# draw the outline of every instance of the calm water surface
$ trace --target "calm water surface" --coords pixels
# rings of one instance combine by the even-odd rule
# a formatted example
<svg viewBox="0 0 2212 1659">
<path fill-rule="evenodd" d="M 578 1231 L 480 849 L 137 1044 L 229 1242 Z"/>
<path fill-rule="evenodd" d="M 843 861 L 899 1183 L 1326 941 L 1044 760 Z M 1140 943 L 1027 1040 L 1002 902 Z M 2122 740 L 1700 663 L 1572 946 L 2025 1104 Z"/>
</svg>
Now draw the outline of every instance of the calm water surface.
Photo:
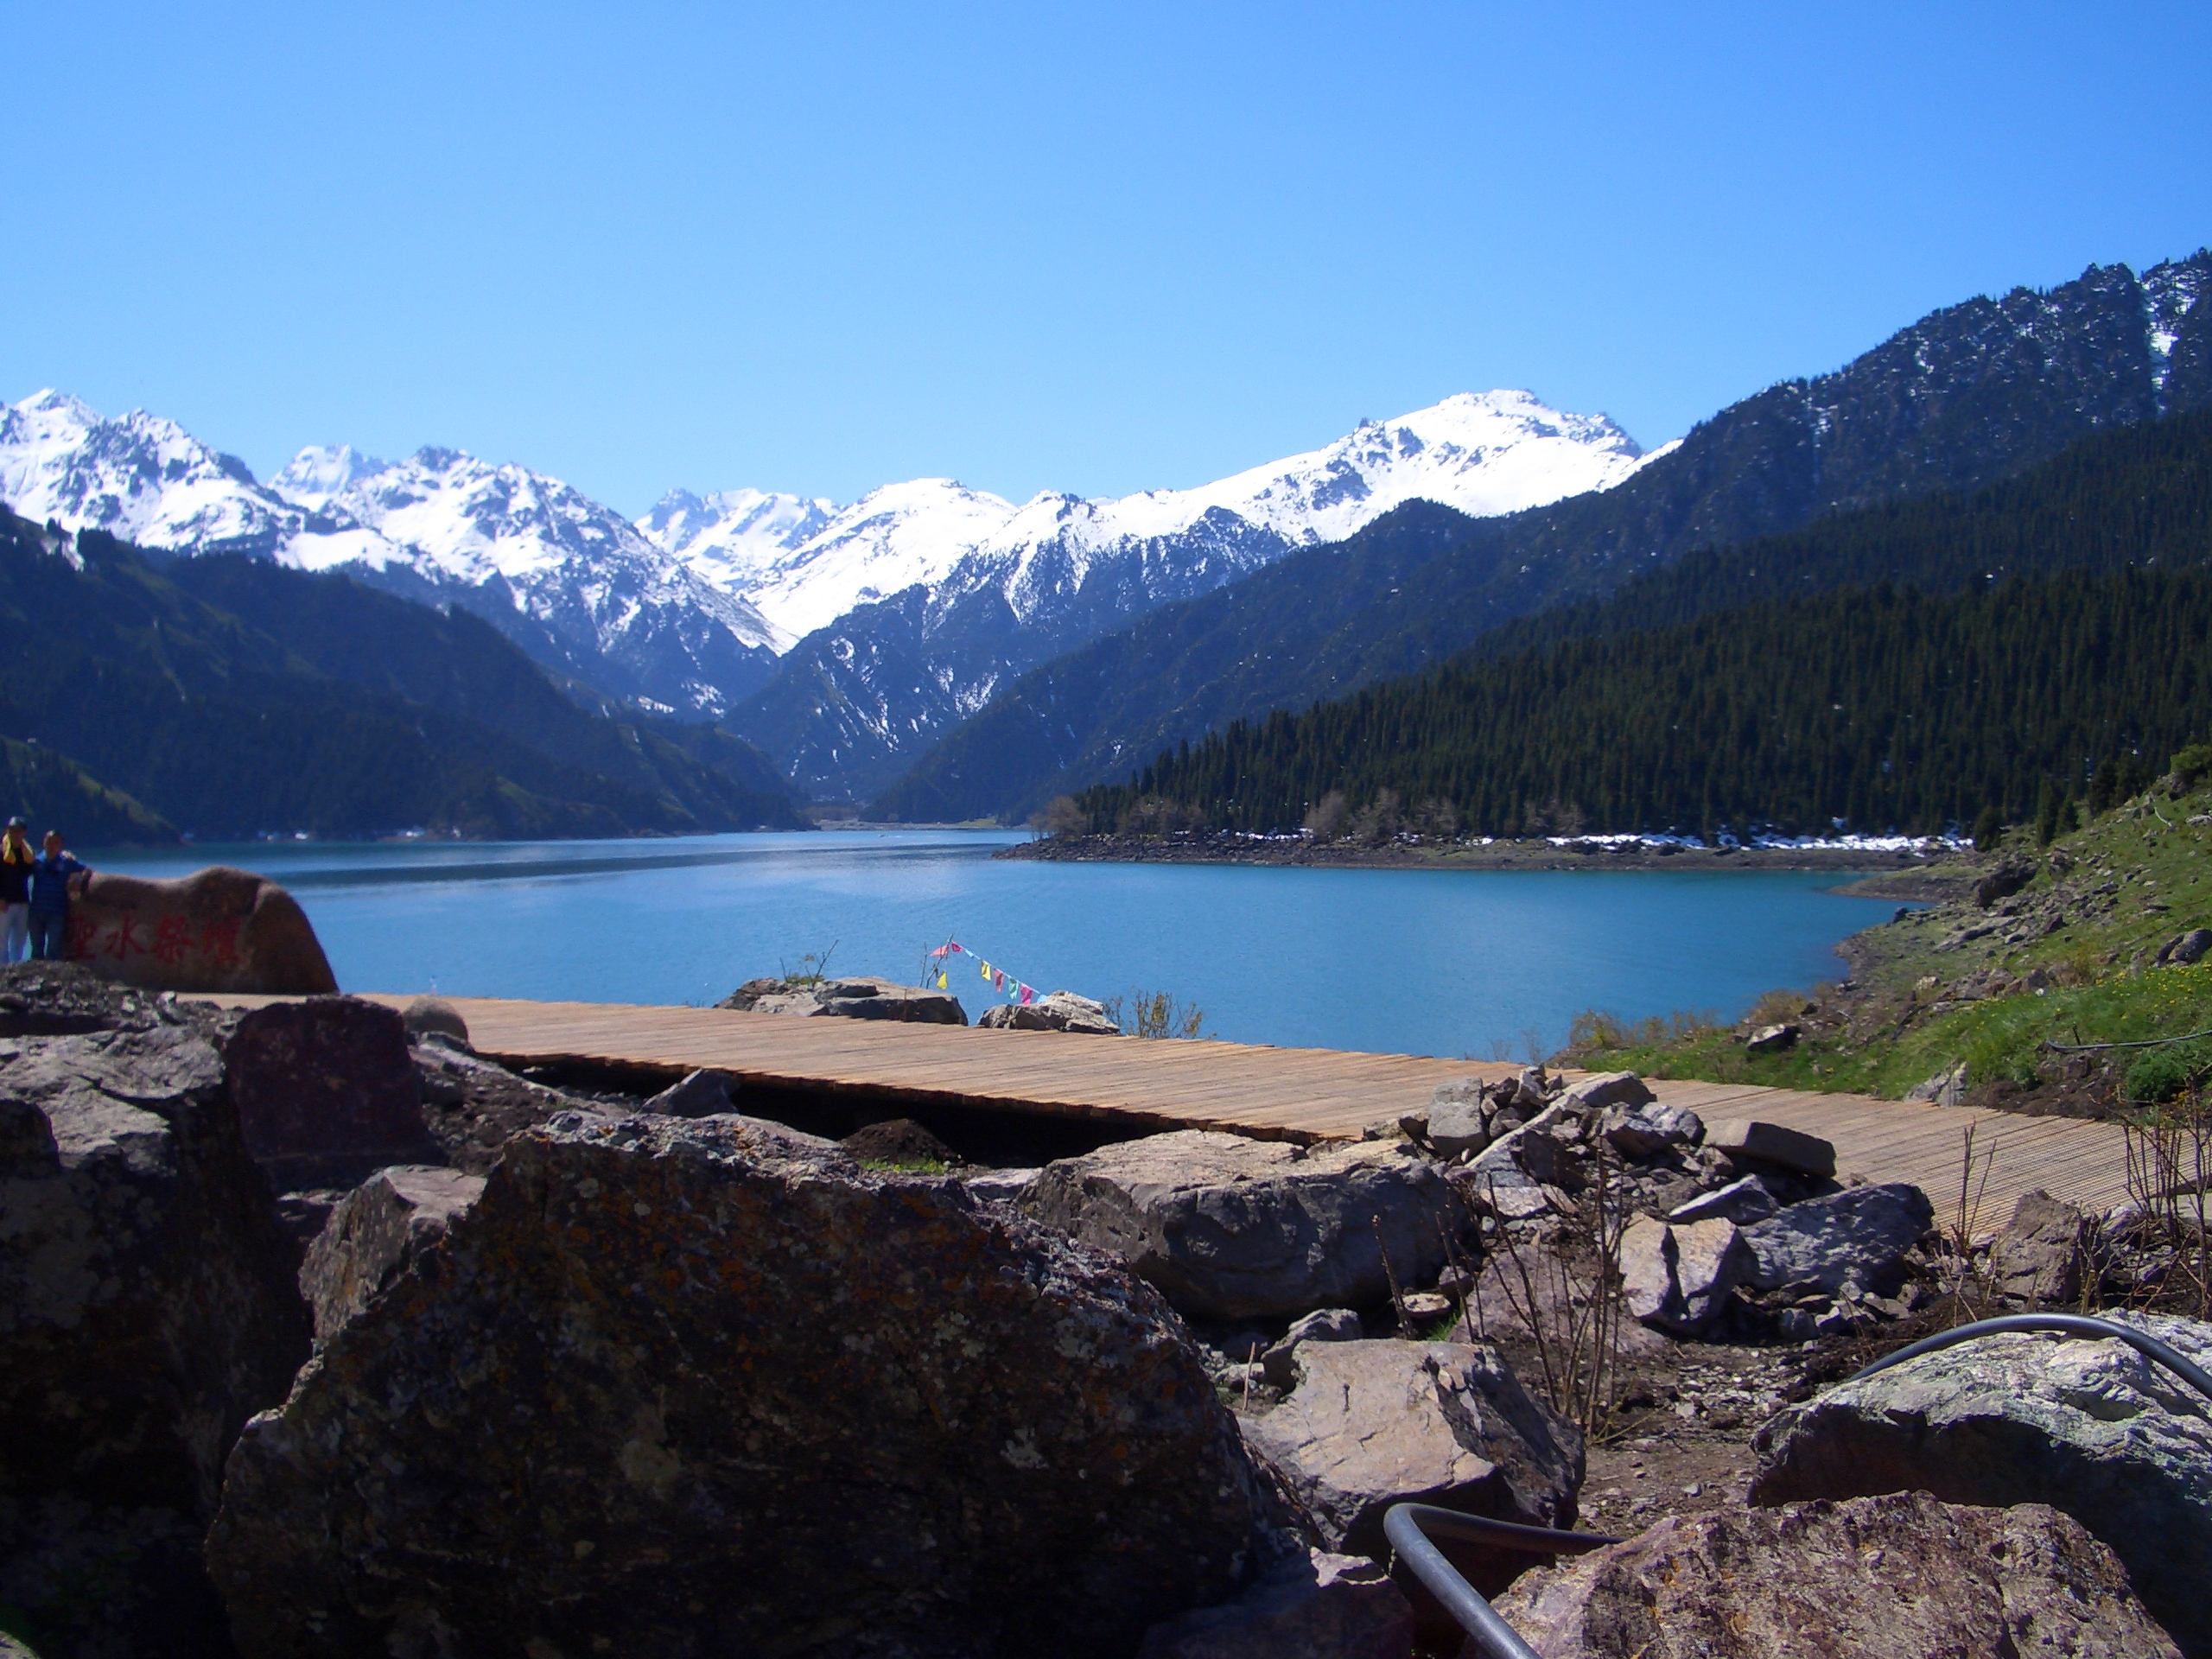
<svg viewBox="0 0 2212 1659">
<path fill-rule="evenodd" d="M 924 951 L 950 937 L 1040 989 L 1066 987 L 1100 997 L 1163 988 L 1204 1007 L 1210 1034 L 1239 1040 L 1478 1058 L 1555 1049 L 1576 1012 L 1592 1007 L 1633 1017 L 1694 1007 L 1732 1019 L 1762 990 L 1836 976 L 1835 944 L 1890 913 L 1887 906 L 1827 893 L 1834 874 L 1619 872 L 1452 873 L 993 861 L 990 852 L 1023 836 L 954 831 L 857 831 L 582 842 L 353 845 L 277 843 L 86 855 L 97 866 L 166 876 L 214 861 L 252 867 L 286 884 L 306 907 L 346 988 L 665 1003 L 712 1002 L 747 979 L 830 950 L 832 971 L 880 973 L 916 983 Z M 953 957 L 949 982 L 973 1016 L 993 1003 L 972 960 Z"/>
</svg>

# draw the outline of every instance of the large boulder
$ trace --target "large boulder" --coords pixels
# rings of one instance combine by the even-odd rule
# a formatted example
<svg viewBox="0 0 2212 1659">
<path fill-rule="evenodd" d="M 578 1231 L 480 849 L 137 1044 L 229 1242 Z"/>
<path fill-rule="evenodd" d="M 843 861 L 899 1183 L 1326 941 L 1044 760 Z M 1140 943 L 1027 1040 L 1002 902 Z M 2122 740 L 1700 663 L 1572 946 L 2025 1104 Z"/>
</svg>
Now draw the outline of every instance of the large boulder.
<svg viewBox="0 0 2212 1659">
<path fill-rule="evenodd" d="M 1706 1332 L 1726 1309 L 1729 1296 L 1751 1264 L 1751 1255 L 1736 1224 L 1720 1217 L 1681 1224 L 1640 1215 L 1630 1221 L 1622 1234 L 1618 1255 L 1624 1295 L 1631 1315 L 1650 1328 L 1690 1338 Z"/>
<path fill-rule="evenodd" d="M 249 871 L 218 865 L 173 880 L 156 880 L 98 871 L 90 874 L 71 907 L 68 956 L 122 982 L 180 992 L 325 995 L 339 988 L 326 957 L 304 911 L 282 887 Z"/>
<path fill-rule="evenodd" d="M 1415 1500 L 1473 1514 L 1544 1526 L 1571 1525 L 1586 1462 L 1582 1437 L 1576 1429 L 1524 1388 L 1494 1348 L 1457 1343 L 1416 1344 L 1387 1339 L 1303 1344 L 1294 1357 L 1299 1384 L 1278 1408 L 1245 1422 L 1245 1438 L 1283 1478 L 1310 1516 L 1325 1547 L 1386 1559 L 1382 1516 L 1392 1503 Z"/>
<path fill-rule="evenodd" d="M 1916 1494 L 1745 1511 L 1731 1507 L 1670 1518 L 1633 1539 L 1523 1576 L 1497 1603 L 1501 1616 L 1547 1659 L 1902 1659 L 1905 1656 L 2039 1656 L 2045 1659 L 2179 1659 L 2174 1644 L 2149 1618 L 2113 1554 L 2064 1515 L 2038 1505 L 1999 1509 L 1954 1507 Z"/>
<path fill-rule="evenodd" d="M 1413 1611 L 1384 1568 L 1368 1558 L 1300 1549 L 1283 1554 L 1237 1601 L 1192 1612 L 1156 1625 L 1147 1634 L 1137 1659 L 1410 1659 L 1414 1637 Z"/>
<path fill-rule="evenodd" d="M 820 1142 L 747 1118 L 576 1117 L 517 1137 L 472 1205 L 332 1335 L 282 1408 L 251 1423 L 234 1453 L 208 1556 L 245 1659 L 378 1653 L 778 1655 L 1128 1654 L 1153 1623 L 1233 1597 L 1270 1512 L 1264 1486 L 1188 1338 L 1154 1291 L 951 1181 L 877 1178 Z"/>
<path fill-rule="evenodd" d="M 1921 1189 L 1901 1182 L 1860 1186 L 1793 1205 L 1742 1230 L 1752 1259 L 1745 1277 L 1755 1288 L 1837 1294 L 1848 1283 L 1884 1296 L 1895 1293 L 1905 1275 L 1905 1255 L 1933 1224 L 1932 1205 Z"/>
<path fill-rule="evenodd" d="M 475 1175 L 487 1173 L 508 1140 L 564 1112 L 598 1110 L 591 1103 L 528 1079 L 439 1037 L 418 1042 L 411 1051 L 425 1127 L 442 1153 L 442 1160 Z"/>
<path fill-rule="evenodd" d="M 1997 1335 L 1923 1356 L 1862 1380 L 1847 1382 L 1771 1420 L 1754 1438 L 1760 1465 L 1751 1489 L 1755 1503 L 1919 1490 L 1955 1503 L 1999 1505 L 2044 1502 L 2070 1514 L 2120 1554 L 2145 1605 L 2191 1655 L 2212 1655 L 2212 1604 L 2203 1593 L 2212 1566 L 2212 1402 L 2122 1342 L 2013 1333 Z M 2203 1363 L 2212 1363 L 2212 1325 L 2175 1318 L 2116 1314 Z"/>
<path fill-rule="evenodd" d="M 1404 1286 L 1428 1282 L 1444 1263 L 1445 1234 L 1464 1224 L 1465 1209 L 1433 1165 L 1389 1143 L 1366 1142 L 1310 1148 L 1208 1131 L 1182 1131 L 1123 1142 L 1049 1166 L 1024 1197 L 1025 1207 L 1054 1230 L 1118 1255 L 1188 1316 L 1227 1319 L 1294 1315 L 1321 1307 L 1372 1304 L 1389 1293 L 1383 1255 Z"/>
<path fill-rule="evenodd" d="M 1111 1036 L 1122 1034 L 1102 1002 L 1065 990 L 1054 990 L 1028 1004 L 1011 1003 L 995 1005 L 976 1020 L 979 1028 L 1039 1030 Z"/>
<path fill-rule="evenodd" d="M 272 1002 L 240 1017 L 225 1047 L 225 1064 L 248 1149 L 278 1190 L 352 1185 L 378 1168 L 392 1164 L 444 1161 L 423 1113 L 423 1090 L 399 1012 L 352 996 Z"/>
<path fill-rule="evenodd" d="M 715 1006 L 723 1009 L 813 1017 L 823 1016 L 967 1026 L 967 1015 L 957 997 L 946 991 L 907 986 L 895 981 L 874 976 L 849 976 L 801 983 L 770 979 L 750 980 Z"/>
<path fill-rule="evenodd" d="M 221 1620 L 198 1555 L 231 1446 L 249 1414 L 281 1401 L 308 1351 L 308 1318 L 294 1280 L 297 1254 L 276 1225 L 268 1186 L 245 1153 L 219 1054 L 200 1030 L 164 1022 L 144 1029 L 0 1040 L 0 1605 L 27 1614 L 60 1654 L 218 1653 L 224 1644 Z"/>
</svg>

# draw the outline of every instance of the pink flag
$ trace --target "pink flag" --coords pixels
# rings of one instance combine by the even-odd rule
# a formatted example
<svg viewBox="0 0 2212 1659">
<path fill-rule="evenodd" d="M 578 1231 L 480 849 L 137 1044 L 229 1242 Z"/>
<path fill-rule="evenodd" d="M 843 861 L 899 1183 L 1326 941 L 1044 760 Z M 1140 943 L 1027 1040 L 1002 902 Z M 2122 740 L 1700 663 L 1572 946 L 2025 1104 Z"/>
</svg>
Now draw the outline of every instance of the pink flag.
<svg viewBox="0 0 2212 1659">
<path fill-rule="evenodd" d="M 1022 1005 L 1031 1004 L 1035 1001 L 1036 994 L 1033 988 L 1027 983 L 1022 983 L 1020 988 L 1020 1000 Z"/>
</svg>

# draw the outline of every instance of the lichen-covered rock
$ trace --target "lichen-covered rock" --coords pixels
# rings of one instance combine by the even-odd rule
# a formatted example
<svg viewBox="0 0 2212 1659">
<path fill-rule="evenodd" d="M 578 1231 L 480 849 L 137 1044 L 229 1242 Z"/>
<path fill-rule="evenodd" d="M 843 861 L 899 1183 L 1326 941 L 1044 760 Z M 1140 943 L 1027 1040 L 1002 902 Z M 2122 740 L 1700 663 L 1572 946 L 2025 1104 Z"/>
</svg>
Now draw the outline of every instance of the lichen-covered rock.
<svg viewBox="0 0 2212 1659">
<path fill-rule="evenodd" d="M 1147 1635 L 1137 1659 L 1410 1659 L 1414 1634 L 1413 1611 L 1384 1568 L 1368 1558 L 1301 1549 L 1283 1555 L 1244 1595 L 1233 1603 L 1196 1611 L 1154 1627 Z"/>
<path fill-rule="evenodd" d="M 1151 1623 L 1235 1596 L 1268 1508 L 1263 1485 L 1182 1329 L 1152 1290 L 949 1180 L 880 1179 L 830 1148 L 745 1118 L 575 1117 L 518 1136 L 474 1205 L 328 1340 L 283 1408 L 251 1423 L 233 1458 L 208 1556 L 246 1659 L 359 1654 L 575 1655 L 1128 1653 Z"/>
<path fill-rule="evenodd" d="M 435 1036 L 416 1044 L 410 1051 L 421 1092 L 423 1121 L 447 1162 L 473 1175 L 486 1173 L 510 1138 L 564 1112 L 600 1109 L 588 1102 L 531 1080 Z"/>
<path fill-rule="evenodd" d="M 1894 1294 L 1904 1277 L 1906 1255 L 1932 1226 L 1933 1207 L 1923 1192 L 1908 1184 L 1891 1183 L 1857 1187 L 1787 1206 L 1772 1217 L 1743 1230 L 1742 1236 L 1752 1256 L 1745 1281 L 1758 1288 L 1838 1294 L 1848 1283 L 1885 1296 Z"/>
<path fill-rule="evenodd" d="M 281 1400 L 308 1350 L 308 1319 L 294 1280 L 297 1252 L 277 1228 L 265 1182 L 245 1154 L 219 1056 L 204 1034 L 186 1026 L 0 1040 L 0 1601 L 59 1635 L 56 1653 L 216 1652 L 222 1632 L 197 1551 L 232 1442 L 249 1414 Z"/>
<path fill-rule="evenodd" d="M 1403 1284 L 1427 1283 L 1444 1262 L 1444 1232 L 1464 1224 L 1465 1210 L 1432 1163 L 1379 1141 L 1311 1148 L 1209 1131 L 1181 1131 L 1123 1142 L 1048 1166 L 1024 1198 L 1024 1205 L 1049 1227 L 1120 1256 L 1188 1316 L 1226 1319 L 1271 1317 L 1377 1301 L 1389 1294 L 1382 1251 Z"/>
<path fill-rule="evenodd" d="M 1395 1502 L 1418 1501 L 1474 1514 L 1540 1525 L 1567 1526 L 1573 1522 L 1586 1459 L 1580 1433 L 1526 1389 L 1493 1348 L 1465 1344 L 1364 1340 L 1300 1344 L 1293 1358 L 1299 1383 L 1281 1406 L 1245 1423 L 1245 1439 L 1281 1473 L 1329 1548 L 1384 1557 L 1383 1515 Z"/>
<path fill-rule="evenodd" d="M 382 1005 L 355 997 L 318 997 L 270 1003 L 241 1016 L 224 1047 L 226 1074 L 248 1149 L 276 1190 L 351 1185 L 387 1165 L 441 1161 L 442 1156 L 424 1121 L 423 1094 L 401 1014 Z"/>
<path fill-rule="evenodd" d="M 2212 1655 L 2212 1604 L 2203 1592 L 2212 1580 L 2212 1402 L 2122 1342 L 2012 1333 L 1997 1335 L 1924 1355 L 1788 1409 L 1760 1429 L 1753 1442 L 1760 1464 L 1751 1491 L 1755 1503 L 1919 1490 L 1960 1504 L 2049 1503 L 2073 1516 L 2120 1554 L 2145 1605 L 2190 1655 Z M 2202 1364 L 2212 1363 L 2212 1325 L 2167 1316 L 2111 1315 L 2139 1326 Z"/>
<path fill-rule="evenodd" d="M 327 1340 L 341 1324 L 362 1310 L 400 1272 L 444 1235 L 450 1224 L 481 1195 L 484 1179 L 443 1166 L 399 1166 L 379 1171 L 340 1202 L 308 1250 L 299 1279 L 320 1340 Z"/>
<path fill-rule="evenodd" d="M 401 1011 L 404 1025 L 410 1040 L 434 1035 L 450 1039 L 466 1048 L 470 1045 L 470 1033 L 464 1017 L 454 1005 L 444 999 L 429 996 L 417 996 L 410 1001 Z"/>
<path fill-rule="evenodd" d="M 2036 1504 L 2011 1509 L 1954 1507 L 1918 1493 L 1747 1511 L 1729 1508 L 1670 1518 L 1635 1538 L 1523 1576 L 1497 1603 L 1501 1616 L 1547 1659 L 1904 1659 L 1907 1656 L 2007 1656 L 2011 1659 L 2178 1659 L 2174 1643 L 2147 1617 L 2113 1554 L 2064 1515 Z"/>
</svg>

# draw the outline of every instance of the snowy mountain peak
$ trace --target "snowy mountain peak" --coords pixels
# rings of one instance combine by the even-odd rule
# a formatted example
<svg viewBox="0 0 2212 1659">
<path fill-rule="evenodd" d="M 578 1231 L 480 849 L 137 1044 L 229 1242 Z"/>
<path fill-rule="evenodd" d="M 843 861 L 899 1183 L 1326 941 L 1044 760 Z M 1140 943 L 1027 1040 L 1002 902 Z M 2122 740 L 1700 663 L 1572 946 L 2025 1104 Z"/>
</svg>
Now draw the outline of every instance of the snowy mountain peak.
<svg viewBox="0 0 2212 1659">
<path fill-rule="evenodd" d="M 332 498 L 389 468 L 391 463 L 361 454 L 350 445 L 311 446 L 302 449 L 270 480 L 271 489 L 294 501 L 318 507 L 327 505 Z"/>
</svg>

